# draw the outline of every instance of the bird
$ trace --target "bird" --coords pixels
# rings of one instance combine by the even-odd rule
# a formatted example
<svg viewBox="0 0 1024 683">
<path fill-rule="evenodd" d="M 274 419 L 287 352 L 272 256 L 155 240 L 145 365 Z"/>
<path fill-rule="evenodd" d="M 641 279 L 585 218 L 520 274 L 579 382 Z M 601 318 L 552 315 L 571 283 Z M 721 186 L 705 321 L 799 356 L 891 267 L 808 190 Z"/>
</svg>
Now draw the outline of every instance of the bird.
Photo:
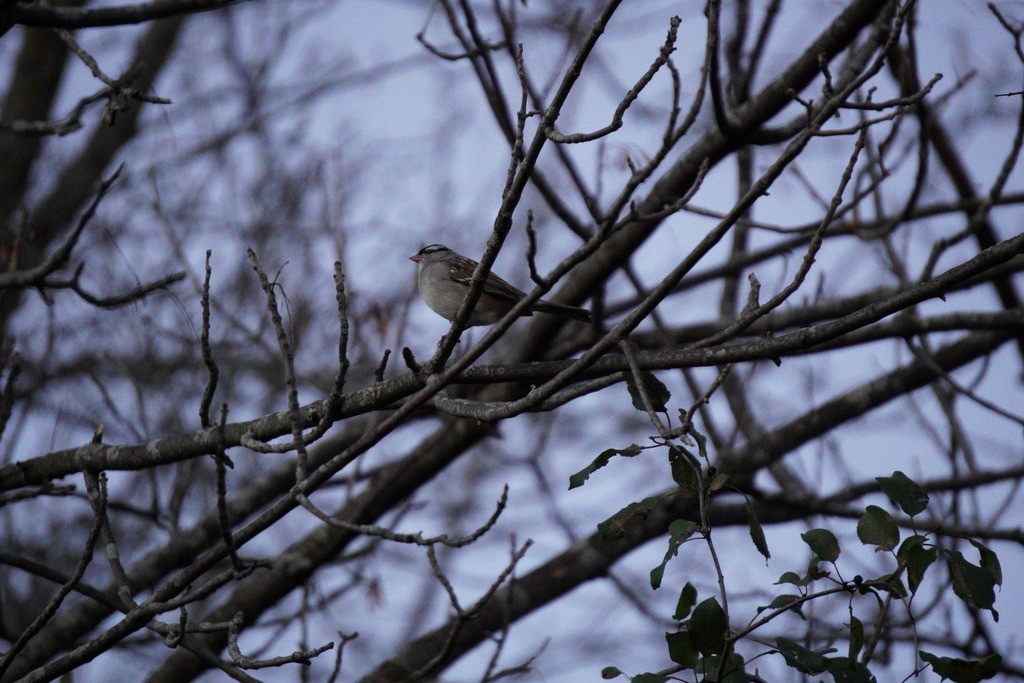
<svg viewBox="0 0 1024 683">
<path fill-rule="evenodd" d="M 432 310 L 450 322 L 454 320 L 459 309 L 468 292 L 473 273 L 479 263 L 440 244 L 430 244 L 408 258 L 417 264 L 417 287 L 422 298 Z M 466 326 L 490 325 L 498 321 L 522 299 L 527 295 L 494 273 L 489 273 L 480 296 Z M 587 323 L 591 322 L 591 312 L 587 309 L 541 300 L 537 300 L 521 315 L 530 316 L 535 312 L 564 317 Z"/>
</svg>

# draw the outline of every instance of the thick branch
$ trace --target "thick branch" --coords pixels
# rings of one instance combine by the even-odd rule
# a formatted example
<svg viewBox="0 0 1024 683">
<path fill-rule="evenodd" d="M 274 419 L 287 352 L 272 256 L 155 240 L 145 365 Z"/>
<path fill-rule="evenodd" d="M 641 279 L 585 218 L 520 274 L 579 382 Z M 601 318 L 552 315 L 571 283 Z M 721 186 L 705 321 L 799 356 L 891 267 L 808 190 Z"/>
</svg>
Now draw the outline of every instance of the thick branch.
<svg viewBox="0 0 1024 683">
<path fill-rule="evenodd" d="M 760 359 L 772 359 L 812 348 L 926 300 L 940 296 L 957 285 L 1024 252 L 1023 233 L 985 251 L 929 281 L 902 291 L 832 322 L 773 338 L 712 348 L 641 352 L 636 355 L 642 369 L 662 369 L 717 365 Z M 211 428 L 189 435 L 162 439 L 135 446 L 114 446 L 91 444 L 52 453 L 0 468 L 0 490 L 40 484 L 88 467 L 106 470 L 143 469 L 217 452 L 218 430 Z M 345 396 L 339 403 L 336 419 L 385 407 L 420 388 L 417 378 L 410 373 Z M 280 411 L 252 421 L 225 425 L 223 435 L 225 448 L 238 445 L 246 435 L 267 442 L 291 432 L 290 411 Z M 575 361 L 548 361 L 513 367 L 511 371 L 485 367 L 467 369 L 459 377 L 459 381 L 491 382 L 553 377 Z M 498 419 L 521 413 L 547 398 L 535 390 L 521 399 L 488 407 L 486 415 L 474 406 L 474 418 Z M 629 365 L 620 354 L 602 356 L 593 363 L 583 377 L 625 370 Z M 305 428 L 318 424 L 328 406 L 327 401 L 318 401 L 302 407 L 299 418 Z M 417 395 L 423 401 L 430 399 L 421 391 Z"/>
<path fill-rule="evenodd" d="M 30 4 L 26 2 L 15 2 L 11 10 L 11 18 L 15 24 L 44 27 L 71 29 L 135 24 L 173 16 L 209 11 L 226 7 L 248 0 L 152 0 L 147 2 L 107 7 L 88 8 L 76 7 L 59 7 L 46 4 Z"/>
</svg>

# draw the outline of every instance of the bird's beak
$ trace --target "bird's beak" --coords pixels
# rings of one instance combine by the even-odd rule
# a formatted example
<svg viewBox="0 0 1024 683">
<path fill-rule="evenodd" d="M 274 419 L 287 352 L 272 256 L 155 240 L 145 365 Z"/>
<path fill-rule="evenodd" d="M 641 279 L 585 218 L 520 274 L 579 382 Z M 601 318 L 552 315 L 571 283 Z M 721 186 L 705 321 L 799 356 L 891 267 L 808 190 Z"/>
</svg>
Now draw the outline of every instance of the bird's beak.
<svg viewBox="0 0 1024 683">
<path fill-rule="evenodd" d="M 418 262 L 422 259 L 421 255 L 417 254 L 409 257 L 409 260 L 416 262 Z"/>
</svg>

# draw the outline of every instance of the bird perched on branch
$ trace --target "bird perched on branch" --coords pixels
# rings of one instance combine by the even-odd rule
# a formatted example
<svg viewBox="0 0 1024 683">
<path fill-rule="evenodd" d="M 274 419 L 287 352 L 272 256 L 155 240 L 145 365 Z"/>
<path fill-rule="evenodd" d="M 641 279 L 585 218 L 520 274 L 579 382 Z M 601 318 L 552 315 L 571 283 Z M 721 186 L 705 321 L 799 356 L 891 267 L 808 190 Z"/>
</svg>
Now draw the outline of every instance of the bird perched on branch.
<svg viewBox="0 0 1024 683">
<path fill-rule="evenodd" d="M 417 285 L 421 296 L 430 308 L 448 321 L 453 321 L 463 301 L 468 293 L 473 273 L 479 263 L 453 251 L 444 245 L 434 244 L 425 247 L 409 259 L 417 263 Z M 468 326 L 490 325 L 496 322 L 525 297 L 525 293 L 493 273 L 489 273 L 480 296 L 469 318 Z M 537 300 L 522 315 L 529 316 L 536 312 L 564 317 L 587 323 L 591 322 L 591 313 L 587 309 L 541 300 Z"/>
</svg>

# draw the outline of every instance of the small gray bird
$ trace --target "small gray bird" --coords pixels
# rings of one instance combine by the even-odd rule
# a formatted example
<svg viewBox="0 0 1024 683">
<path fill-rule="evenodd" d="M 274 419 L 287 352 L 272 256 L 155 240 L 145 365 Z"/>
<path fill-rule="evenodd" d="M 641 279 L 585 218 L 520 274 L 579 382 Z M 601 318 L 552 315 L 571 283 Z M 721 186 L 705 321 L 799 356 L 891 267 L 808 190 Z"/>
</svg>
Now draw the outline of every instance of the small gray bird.
<svg viewBox="0 0 1024 683">
<path fill-rule="evenodd" d="M 468 292 L 473 272 L 478 265 L 476 261 L 460 255 L 443 245 L 433 244 L 423 248 L 415 255 L 408 258 L 417 263 L 417 285 L 421 296 L 431 309 L 449 321 L 453 321 Z M 468 322 L 468 326 L 490 325 L 496 322 L 524 297 L 525 293 L 493 273 L 489 273 L 480 296 Z M 591 313 L 586 309 L 540 300 L 536 302 L 522 315 L 529 316 L 536 312 L 565 317 L 587 323 L 591 322 Z"/>
</svg>

